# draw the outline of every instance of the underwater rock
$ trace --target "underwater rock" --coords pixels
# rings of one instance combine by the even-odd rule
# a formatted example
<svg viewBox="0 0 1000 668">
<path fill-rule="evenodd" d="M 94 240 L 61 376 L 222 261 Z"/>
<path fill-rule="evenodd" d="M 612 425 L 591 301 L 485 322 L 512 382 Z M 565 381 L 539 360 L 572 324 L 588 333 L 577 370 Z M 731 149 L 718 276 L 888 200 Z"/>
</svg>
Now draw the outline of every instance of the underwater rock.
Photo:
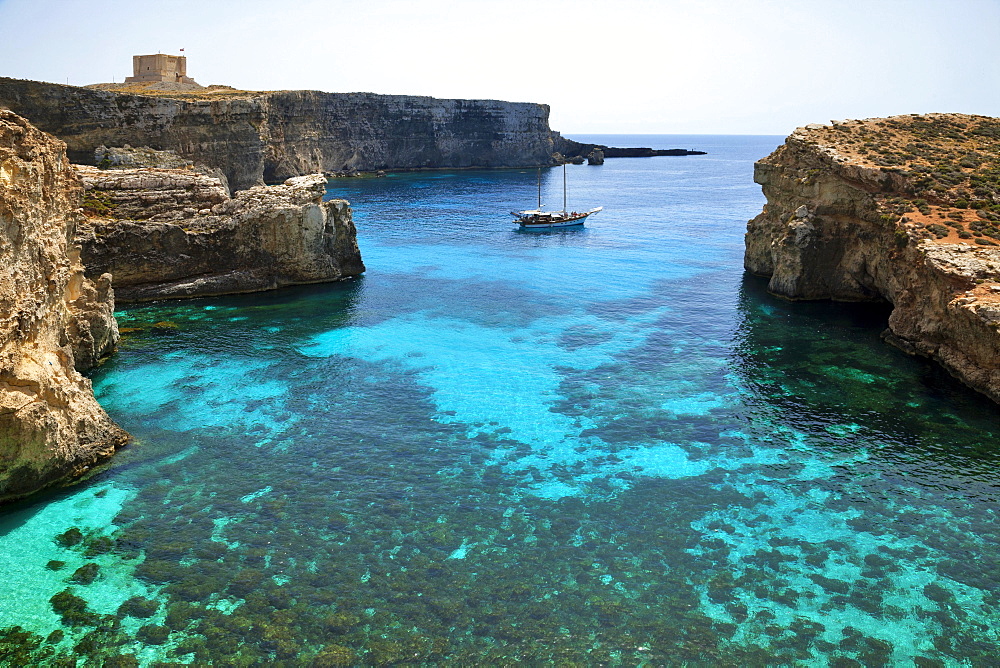
<svg viewBox="0 0 1000 668">
<path fill-rule="evenodd" d="M 132 597 L 121 604 L 118 609 L 118 614 L 122 616 L 131 616 L 137 618 L 145 619 L 151 617 L 157 612 L 159 605 L 156 601 L 147 599 L 140 597 Z"/>
<path fill-rule="evenodd" d="M 88 276 L 111 272 L 118 301 L 136 301 L 264 291 L 289 285 L 336 281 L 364 272 L 350 206 L 345 200 L 322 201 L 327 179 L 319 174 L 293 178 L 278 186 L 261 186 L 240 192 L 231 200 L 221 180 L 191 171 L 158 169 L 105 170 L 77 165 L 94 215 L 78 229 Z M 176 327 L 159 322 L 156 327 Z"/>
<path fill-rule="evenodd" d="M 82 532 L 76 527 L 72 527 L 61 534 L 57 535 L 54 540 L 63 547 L 71 547 L 82 542 L 84 538 Z"/>
<path fill-rule="evenodd" d="M 99 565 L 91 562 L 83 565 L 75 571 L 69 579 L 70 581 L 78 584 L 87 585 L 91 584 L 97 577 L 99 572 Z"/>
<path fill-rule="evenodd" d="M 884 338 L 906 352 L 932 358 L 969 386 L 1000 402 L 1000 291 L 1000 209 L 1000 192 L 991 176 L 1000 166 L 995 152 L 1000 146 L 1000 119 L 956 114 L 930 114 L 850 121 L 799 128 L 777 150 L 755 164 L 755 181 L 762 185 L 767 202 L 761 214 L 749 222 L 746 237 L 745 268 L 753 273 L 769 277 L 769 291 L 790 299 L 831 299 L 843 301 L 888 301 L 894 306 Z"/>
<path fill-rule="evenodd" d="M 170 633 L 170 629 L 159 625 L 151 624 L 139 628 L 136 634 L 136 638 L 141 641 L 153 645 L 162 645 L 168 641 Z"/>
<path fill-rule="evenodd" d="M 78 206 L 82 187 L 67 162 L 63 143 L 40 131 L 12 112 L 0 110 L 0 262 L 5 270 L 0 280 L 0 502 L 20 498 L 53 484 L 75 478 L 112 454 L 129 436 L 112 421 L 94 399 L 91 382 L 79 373 L 113 351 L 119 337 L 113 314 L 114 299 L 109 277 L 96 275 L 96 281 L 85 278 L 79 248 L 72 242 L 75 230 L 82 218 Z"/>
<path fill-rule="evenodd" d="M 324 647 L 316 656 L 312 664 L 316 668 L 323 668 L 345 666 L 353 665 L 356 661 L 355 653 L 349 648 L 341 645 L 333 644 L 329 644 Z"/>
<path fill-rule="evenodd" d="M 54 612 L 60 616 L 64 624 L 71 626 L 94 626 L 100 622 L 100 616 L 88 610 L 86 601 L 82 598 L 75 595 L 71 589 L 67 589 L 54 595 L 50 599 L 50 603 Z"/>
</svg>

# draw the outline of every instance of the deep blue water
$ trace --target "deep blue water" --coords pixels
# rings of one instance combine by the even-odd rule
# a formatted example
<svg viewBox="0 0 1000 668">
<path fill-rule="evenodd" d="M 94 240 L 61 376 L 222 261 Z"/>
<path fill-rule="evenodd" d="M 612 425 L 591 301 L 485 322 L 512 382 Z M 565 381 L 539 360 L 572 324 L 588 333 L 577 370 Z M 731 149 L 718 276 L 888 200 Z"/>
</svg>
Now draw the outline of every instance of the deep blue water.
<svg viewBox="0 0 1000 668">
<path fill-rule="evenodd" d="M 224 665 L 556 664 L 575 665 L 995 665 L 1000 577 L 997 408 L 925 360 L 910 358 L 879 340 L 888 312 L 883 306 L 781 302 L 742 269 L 743 232 L 764 203 L 751 164 L 781 143 L 778 136 L 572 136 L 604 144 L 706 149 L 708 156 L 608 160 L 604 166 L 569 166 L 570 209 L 605 208 L 580 229 L 520 233 L 506 212 L 535 205 L 535 170 L 444 171 L 331 181 L 329 195 L 351 200 L 367 274 L 356 280 L 254 295 L 127 307 L 118 313 L 125 334 L 119 353 L 92 376 L 98 399 L 137 440 L 87 483 L 6 510 L 0 518 L 0 548 L 9 569 L 0 583 L 0 627 L 18 625 L 29 632 L 0 641 L 0 660 L 55 664 L 62 659 L 134 656 L 144 665 L 163 660 Z M 543 171 L 544 204 L 561 207 L 562 170 Z"/>
</svg>

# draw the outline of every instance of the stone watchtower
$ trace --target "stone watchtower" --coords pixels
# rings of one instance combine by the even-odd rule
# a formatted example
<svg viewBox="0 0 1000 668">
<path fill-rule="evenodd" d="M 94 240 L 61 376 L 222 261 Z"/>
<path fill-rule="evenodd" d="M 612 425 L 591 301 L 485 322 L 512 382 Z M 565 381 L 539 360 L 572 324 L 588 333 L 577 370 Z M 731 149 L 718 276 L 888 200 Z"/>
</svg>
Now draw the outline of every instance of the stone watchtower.
<svg viewBox="0 0 1000 668">
<path fill-rule="evenodd" d="M 150 55 L 139 55 L 133 56 L 133 76 L 125 78 L 125 83 L 162 82 L 197 84 L 193 79 L 187 76 L 186 69 L 186 56 L 176 56 L 164 54 L 154 54 Z"/>
</svg>

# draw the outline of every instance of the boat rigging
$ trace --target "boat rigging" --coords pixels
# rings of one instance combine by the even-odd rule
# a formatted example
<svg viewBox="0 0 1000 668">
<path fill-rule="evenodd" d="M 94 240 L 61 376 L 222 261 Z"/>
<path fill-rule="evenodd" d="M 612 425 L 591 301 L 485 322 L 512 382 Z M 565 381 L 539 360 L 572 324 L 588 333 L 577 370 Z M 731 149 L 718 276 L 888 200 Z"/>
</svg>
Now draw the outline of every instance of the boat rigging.
<svg viewBox="0 0 1000 668">
<path fill-rule="evenodd" d="M 563 190 L 564 198 L 562 211 L 543 212 L 541 200 L 541 169 L 538 170 L 538 204 L 536 210 L 514 211 L 510 213 L 515 217 L 514 221 L 523 229 L 545 229 L 583 225 L 586 218 L 601 211 L 604 207 L 598 207 L 585 212 L 567 212 L 567 202 L 568 196 L 567 187 L 566 166 L 564 162 L 563 167 Z"/>
</svg>

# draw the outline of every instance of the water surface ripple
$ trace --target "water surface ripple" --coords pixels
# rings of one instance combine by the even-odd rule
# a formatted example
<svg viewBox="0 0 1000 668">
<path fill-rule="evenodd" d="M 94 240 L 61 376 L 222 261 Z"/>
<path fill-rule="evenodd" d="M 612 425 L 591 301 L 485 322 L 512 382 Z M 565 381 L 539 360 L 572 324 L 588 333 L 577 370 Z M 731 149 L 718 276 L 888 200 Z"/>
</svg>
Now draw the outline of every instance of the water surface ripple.
<svg viewBox="0 0 1000 668">
<path fill-rule="evenodd" d="M 879 341 L 888 313 L 884 306 L 785 302 L 767 296 L 763 282 L 742 272 L 742 232 L 764 203 L 751 166 L 781 141 L 775 137 L 581 137 L 616 145 L 704 148 L 708 156 L 608 160 L 604 166 L 570 166 L 570 209 L 606 208 L 582 229 L 526 234 L 513 229 L 505 212 L 535 204 L 534 170 L 450 171 L 331 181 L 329 194 L 352 201 L 368 273 L 358 280 L 254 295 L 128 307 L 118 313 L 125 335 L 119 353 L 92 376 L 99 401 L 137 440 L 89 482 L 6 509 L 0 519 L 0 545 L 8 570 L 0 594 L 0 661 L 13 665 L 151 665 L 160 661 L 224 665 L 948 665 L 992 665 L 996 658 L 1000 575 L 997 409 L 924 360 L 911 358 Z M 561 171 L 543 172 L 546 205 L 561 205 Z"/>
</svg>

